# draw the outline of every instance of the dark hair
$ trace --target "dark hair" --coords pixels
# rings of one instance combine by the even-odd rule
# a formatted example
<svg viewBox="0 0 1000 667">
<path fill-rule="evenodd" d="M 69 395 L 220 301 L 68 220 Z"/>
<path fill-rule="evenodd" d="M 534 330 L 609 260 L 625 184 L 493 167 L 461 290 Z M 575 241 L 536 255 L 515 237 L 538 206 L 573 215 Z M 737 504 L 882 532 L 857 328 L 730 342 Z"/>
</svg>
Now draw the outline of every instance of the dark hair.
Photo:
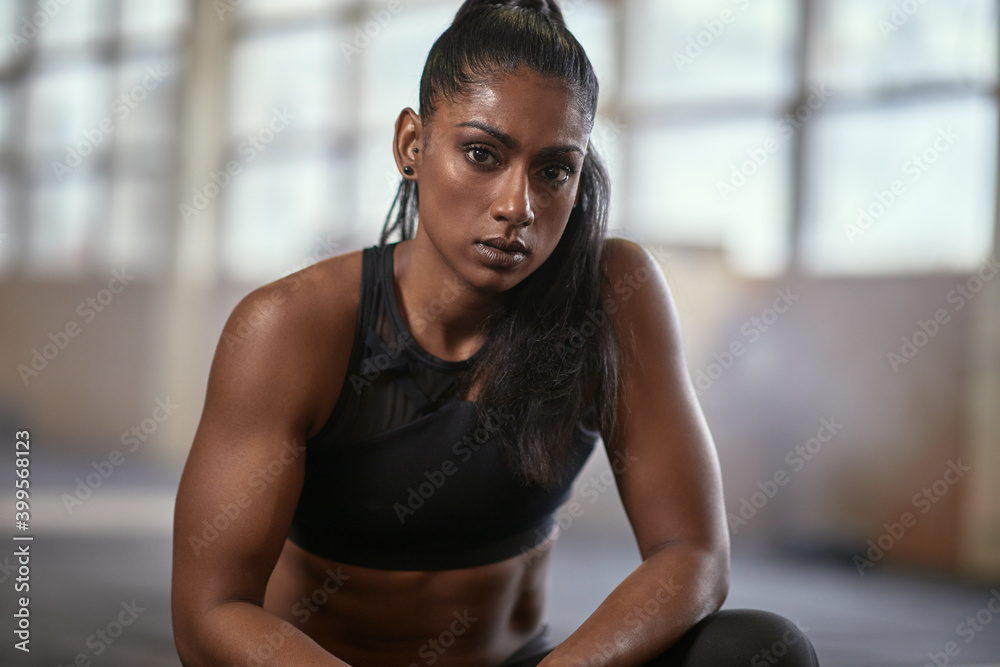
<svg viewBox="0 0 1000 667">
<path fill-rule="evenodd" d="M 481 326 L 489 335 L 472 368 L 459 379 L 462 393 L 477 380 L 485 380 L 477 399 L 480 426 L 491 430 L 500 452 L 523 480 L 549 486 L 558 482 L 578 421 L 610 438 L 615 429 L 620 360 L 615 330 L 602 306 L 603 260 L 607 226 L 610 183 L 607 170 L 590 142 L 580 174 L 579 198 L 561 238 L 550 257 L 527 278 L 507 292 L 508 297 Z M 566 27 L 560 10 L 553 0 L 465 0 L 453 22 L 431 47 L 420 82 L 420 117 L 427 124 L 440 99 L 457 99 L 473 85 L 522 66 L 565 82 L 592 128 L 598 100 L 598 79 L 583 48 Z M 401 240 L 413 238 L 419 202 L 416 182 L 403 178 L 379 240 L 382 247 L 397 230 Z"/>
</svg>

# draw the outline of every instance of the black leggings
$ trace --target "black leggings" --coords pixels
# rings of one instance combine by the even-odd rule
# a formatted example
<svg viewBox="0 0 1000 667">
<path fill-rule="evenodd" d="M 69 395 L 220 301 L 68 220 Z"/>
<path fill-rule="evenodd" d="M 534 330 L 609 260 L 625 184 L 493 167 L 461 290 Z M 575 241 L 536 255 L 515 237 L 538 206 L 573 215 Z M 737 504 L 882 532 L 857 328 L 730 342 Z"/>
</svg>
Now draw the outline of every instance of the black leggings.
<svg viewBox="0 0 1000 667">
<path fill-rule="evenodd" d="M 789 620 L 770 611 L 742 610 L 722 610 L 710 615 L 691 628 L 672 647 L 644 665 L 651 667 L 819 667 L 815 652 L 807 637 Z M 534 667 L 555 648 L 547 636 L 548 626 L 543 631 L 506 660 L 500 667 Z"/>
</svg>

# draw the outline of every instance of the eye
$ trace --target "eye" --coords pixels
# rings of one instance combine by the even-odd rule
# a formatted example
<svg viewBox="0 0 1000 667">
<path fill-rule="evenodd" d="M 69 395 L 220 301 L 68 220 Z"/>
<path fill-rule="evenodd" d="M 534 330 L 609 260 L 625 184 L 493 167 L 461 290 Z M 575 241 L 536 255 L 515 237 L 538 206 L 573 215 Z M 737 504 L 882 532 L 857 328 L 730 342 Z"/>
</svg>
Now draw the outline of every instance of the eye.
<svg viewBox="0 0 1000 667">
<path fill-rule="evenodd" d="M 561 184 L 567 182 L 575 170 L 566 165 L 551 165 L 541 170 L 540 174 L 547 180 L 556 184 Z"/>
<path fill-rule="evenodd" d="M 474 164 L 479 167 L 487 168 L 496 165 L 499 161 L 493 153 L 485 147 L 481 146 L 469 146 L 465 148 L 465 153 L 468 159 Z"/>
</svg>

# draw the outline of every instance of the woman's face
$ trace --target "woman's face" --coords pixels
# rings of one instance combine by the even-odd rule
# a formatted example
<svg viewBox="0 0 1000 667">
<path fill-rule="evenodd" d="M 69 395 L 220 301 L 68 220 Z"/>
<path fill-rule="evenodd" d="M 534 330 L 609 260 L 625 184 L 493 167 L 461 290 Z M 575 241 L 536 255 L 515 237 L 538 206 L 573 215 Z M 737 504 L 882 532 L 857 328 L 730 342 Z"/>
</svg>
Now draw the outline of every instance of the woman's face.
<svg viewBox="0 0 1000 667">
<path fill-rule="evenodd" d="M 422 127 L 422 145 L 414 163 L 419 190 L 419 228 L 453 269 L 473 286 L 490 291 L 502 291 L 514 286 L 545 262 L 559 242 L 575 201 L 590 130 L 588 120 L 576 109 L 572 95 L 562 81 L 542 77 L 530 69 L 523 68 L 476 87 L 456 101 L 441 100 L 432 119 Z M 519 240 L 525 247 L 522 253 L 504 253 L 483 246 L 496 236 L 509 242 Z"/>
</svg>

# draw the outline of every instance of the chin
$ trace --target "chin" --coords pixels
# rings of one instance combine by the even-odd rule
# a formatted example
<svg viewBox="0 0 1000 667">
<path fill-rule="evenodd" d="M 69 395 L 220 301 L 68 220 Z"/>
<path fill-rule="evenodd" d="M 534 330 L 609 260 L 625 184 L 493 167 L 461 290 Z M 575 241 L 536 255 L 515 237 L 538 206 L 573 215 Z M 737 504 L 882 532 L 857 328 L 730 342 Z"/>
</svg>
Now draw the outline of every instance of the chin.
<svg viewBox="0 0 1000 667">
<path fill-rule="evenodd" d="M 487 271 L 487 275 L 471 282 L 474 288 L 484 293 L 499 294 L 506 292 L 517 286 L 530 274 L 514 273 L 499 274 Z"/>
<path fill-rule="evenodd" d="M 526 259 L 521 267 L 514 270 L 500 271 L 493 270 L 487 267 L 479 266 L 469 277 L 470 284 L 476 289 L 482 292 L 496 294 L 506 292 L 519 285 L 533 273 L 536 267 L 530 259 Z M 525 266 L 530 262 L 531 266 Z"/>
</svg>

